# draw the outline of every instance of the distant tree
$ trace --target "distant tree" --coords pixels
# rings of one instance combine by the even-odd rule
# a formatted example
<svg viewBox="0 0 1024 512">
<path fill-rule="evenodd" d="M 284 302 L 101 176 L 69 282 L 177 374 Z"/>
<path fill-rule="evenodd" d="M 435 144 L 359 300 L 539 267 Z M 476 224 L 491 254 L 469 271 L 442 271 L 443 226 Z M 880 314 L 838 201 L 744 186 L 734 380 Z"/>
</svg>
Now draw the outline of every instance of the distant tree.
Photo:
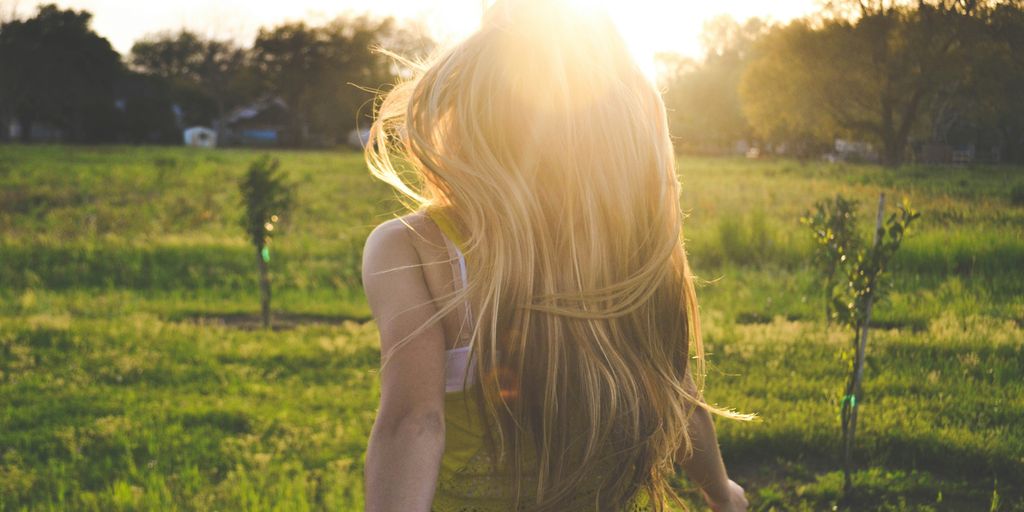
<svg viewBox="0 0 1024 512">
<path fill-rule="evenodd" d="M 377 46 L 396 47 L 399 52 L 408 52 L 412 46 L 429 44 L 429 39 L 414 30 L 400 26 L 391 18 L 379 19 L 361 16 L 339 18 L 323 26 L 315 27 L 302 22 L 282 24 L 271 29 L 261 29 L 253 48 L 254 63 L 266 89 L 283 98 L 292 112 L 291 135 L 295 144 L 332 144 L 346 135 L 357 123 L 358 112 L 372 101 L 373 90 L 392 82 L 400 71 L 386 56 L 372 50 Z"/>
<path fill-rule="evenodd" d="M 130 71 L 118 83 L 118 96 L 122 110 L 119 141 L 136 144 L 181 143 L 182 136 L 173 107 L 174 99 L 170 83 L 161 77 Z"/>
<path fill-rule="evenodd" d="M 310 119 L 317 104 L 316 89 L 324 82 L 324 74 L 328 72 L 329 63 L 327 57 L 326 42 L 322 32 L 301 21 L 280 25 L 272 29 L 261 28 L 253 47 L 254 58 L 264 89 L 283 97 L 291 112 L 290 134 L 295 143 L 303 144 L 308 138 L 310 131 Z"/>
<path fill-rule="evenodd" d="M 254 248 L 259 275 L 262 321 L 265 328 L 271 327 L 271 286 L 268 265 L 270 261 L 270 245 L 276 226 L 288 213 L 293 201 L 293 187 L 279 170 L 280 164 L 278 160 L 267 155 L 252 163 L 247 173 L 239 183 L 244 213 L 241 218 L 241 224 Z"/>
<path fill-rule="evenodd" d="M 956 106 L 960 118 L 967 118 L 977 131 L 975 138 L 992 141 L 990 145 L 1002 148 L 1004 158 L 1010 162 L 1024 163 L 1024 84 L 1024 9 L 1020 3 L 1005 2 L 986 12 L 984 23 L 980 28 L 983 32 L 972 47 L 971 72 L 966 77 L 964 90 L 966 99 L 962 99 Z"/>
<path fill-rule="evenodd" d="M 757 56 L 744 76 L 741 92 L 751 123 L 759 133 L 769 136 L 825 138 L 842 134 L 881 145 L 883 163 L 896 166 L 903 161 L 912 132 L 922 119 L 927 106 L 939 89 L 965 73 L 970 58 L 961 41 L 965 20 L 974 15 L 975 2 L 919 2 L 911 7 L 898 2 L 858 2 L 860 16 L 853 20 L 838 18 L 823 20 L 819 26 L 803 19 L 776 30 L 759 45 Z"/>
<path fill-rule="evenodd" d="M 729 15 L 720 15 L 705 22 L 699 37 L 702 46 L 708 56 L 722 56 L 733 53 L 739 60 L 747 57 L 754 44 L 770 27 L 763 19 L 752 17 L 741 23 Z"/>
<path fill-rule="evenodd" d="M 0 94 L 0 137 L 0 142 L 7 142 L 10 136 L 8 126 L 11 122 L 13 105 L 8 105 Z M 16 1 L 12 0 L 0 0 L 0 31 L 11 21 L 18 19 L 18 5 Z M 0 93 L 1 95 L 3 90 L 3 77 L 0 75 Z"/>
<path fill-rule="evenodd" d="M 34 123 L 45 122 L 64 130 L 69 140 L 77 142 L 99 141 L 110 138 L 116 125 L 114 103 L 114 86 L 124 70 L 119 56 L 106 39 L 96 34 L 90 27 L 91 14 L 86 11 L 65 10 L 51 4 L 40 6 L 35 16 L 27 19 L 12 19 L 0 24 L 0 92 L 0 113 L 5 112 L 20 124 L 23 139 L 28 142 Z"/>
<path fill-rule="evenodd" d="M 753 130 L 760 139 L 776 144 L 784 144 L 808 150 L 829 144 L 838 131 L 836 124 L 825 108 L 821 90 L 818 86 L 819 62 L 825 62 L 825 58 L 815 54 L 821 50 L 815 46 L 818 36 L 806 21 L 797 21 L 783 27 L 775 27 L 758 41 L 752 51 L 752 56 L 741 78 L 739 90 L 743 111 Z"/>
<path fill-rule="evenodd" d="M 133 45 L 130 57 L 131 64 L 138 71 L 168 80 L 172 84 L 174 99 L 186 107 L 190 124 L 221 124 L 213 122 L 223 118 L 228 109 L 251 99 L 259 92 L 248 66 L 248 51 L 229 41 L 205 38 L 185 29 L 176 33 L 159 33 L 148 36 L 138 41 Z"/>
<path fill-rule="evenodd" d="M 673 134 L 680 139 L 679 146 L 690 150 L 719 151 L 728 150 L 737 140 L 750 140 L 752 131 L 743 112 L 738 91 L 739 83 L 748 58 L 751 45 L 767 27 L 760 19 L 753 18 L 741 25 L 729 16 L 723 16 L 706 23 L 701 38 L 707 52 L 703 63 L 697 63 L 669 54 L 659 55 L 662 70 L 661 85 L 665 91 L 663 97 L 668 109 Z"/>
</svg>

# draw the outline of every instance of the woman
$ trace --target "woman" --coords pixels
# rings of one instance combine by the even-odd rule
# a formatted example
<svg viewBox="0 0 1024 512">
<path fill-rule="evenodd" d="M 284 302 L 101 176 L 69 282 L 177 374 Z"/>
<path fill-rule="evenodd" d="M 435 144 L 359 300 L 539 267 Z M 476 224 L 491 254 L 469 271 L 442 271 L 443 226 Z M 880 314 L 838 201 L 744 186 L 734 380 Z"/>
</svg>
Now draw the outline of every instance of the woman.
<svg viewBox="0 0 1024 512">
<path fill-rule="evenodd" d="M 709 406 L 702 399 L 703 356 L 694 290 L 682 243 L 679 188 L 663 102 L 630 56 L 605 13 L 580 11 L 561 0 L 499 0 L 488 12 L 479 30 L 385 95 L 373 127 L 367 159 L 372 172 L 408 197 L 413 214 L 381 224 L 366 241 L 363 268 L 365 290 L 380 330 L 382 355 L 381 401 L 366 457 L 367 511 L 664 510 L 677 497 L 670 483 L 681 465 L 714 510 L 746 510 L 743 489 L 726 477 L 709 412 L 738 416 Z"/>
</svg>

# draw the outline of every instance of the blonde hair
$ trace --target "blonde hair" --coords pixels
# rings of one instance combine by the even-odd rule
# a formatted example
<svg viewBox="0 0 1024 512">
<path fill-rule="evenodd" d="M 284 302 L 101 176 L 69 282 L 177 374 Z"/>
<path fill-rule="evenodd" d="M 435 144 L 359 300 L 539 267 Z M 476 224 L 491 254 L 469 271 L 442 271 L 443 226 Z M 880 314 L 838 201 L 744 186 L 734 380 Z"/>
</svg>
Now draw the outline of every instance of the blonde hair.
<svg viewBox="0 0 1024 512">
<path fill-rule="evenodd" d="M 602 510 L 621 505 L 643 488 L 658 511 L 678 497 L 669 484 L 677 452 L 691 450 L 686 423 L 694 405 L 721 413 L 685 386 L 686 372 L 703 388 L 704 359 L 693 279 L 683 247 L 678 177 L 661 96 L 635 63 L 606 14 L 578 11 L 565 1 L 499 0 L 487 13 L 479 31 L 420 67 L 414 77 L 390 90 L 379 105 L 366 158 L 372 173 L 404 194 L 413 210 L 441 207 L 462 235 L 469 284 L 441 309 L 438 318 L 468 298 L 476 315 L 471 345 L 476 364 L 475 392 L 496 461 L 514 474 L 517 496 L 528 473 L 537 481 L 530 510 L 564 510 L 581 489 L 594 487 Z"/>
</svg>

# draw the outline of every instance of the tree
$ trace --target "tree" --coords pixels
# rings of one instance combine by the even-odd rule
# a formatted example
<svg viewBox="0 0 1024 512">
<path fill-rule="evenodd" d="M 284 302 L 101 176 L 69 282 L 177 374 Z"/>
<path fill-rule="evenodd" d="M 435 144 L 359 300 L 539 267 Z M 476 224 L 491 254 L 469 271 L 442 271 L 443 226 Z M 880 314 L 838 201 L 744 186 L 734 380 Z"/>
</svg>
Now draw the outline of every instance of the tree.
<svg viewBox="0 0 1024 512">
<path fill-rule="evenodd" d="M 321 32 L 301 22 L 280 25 L 272 29 L 261 28 L 253 47 L 254 59 L 265 89 L 272 91 L 283 98 L 292 112 L 290 132 L 294 143 L 304 144 L 310 134 L 310 118 L 317 105 L 314 89 L 322 83 L 324 74 L 327 70 L 326 45 Z"/>
<path fill-rule="evenodd" d="M 986 12 L 979 43 L 973 46 L 971 72 L 965 88 L 966 99 L 960 109 L 963 116 L 968 118 L 978 131 L 977 138 L 984 138 L 992 141 L 992 145 L 1002 148 L 1004 159 L 1024 164 L 1024 92 L 1024 45 L 1024 9 L 1019 5 L 1007 1 Z"/>
<path fill-rule="evenodd" d="M 0 107 L 0 114 L 5 112 L 19 122 L 23 140 L 30 141 L 33 124 L 45 121 L 64 131 L 72 142 L 98 141 L 111 138 L 115 126 L 114 85 L 124 72 L 119 56 L 106 39 L 98 35 L 90 28 L 91 14 L 86 11 L 64 10 L 50 3 L 39 7 L 35 17 L 23 20 L 15 19 L 0 24 Z"/>
<path fill-rule="evenodd" d="M 882 296 L 881 279 L 889 263 L 901 244 L 909 226 L 920 216 L 905 199 L 883 224 L 885 205 L 883 193 L 879 200 L 873 243 L 870 247 L 858 238 L 856 224 L 856 202 L 838 196 L 833 200 L 818 201 L 813 212 L 809 212 L 800 220 L 812 229 L 816 246 L 815 260 L 822 273 L 826 300 L 827 320 L 850 330 L 852 334 L 852 350 L 843 354 L 845 360 L 849 361 L 849 375 L 841 403 L 841 420 L 844 472 L 844 498 L 850 498 L 852 489 L 851 469 L 852 465 L 852 450 L 855 436 L 866 351 L 873 306 Z"/>
<path fill-rule="evenodd" d="M 824 138 L 842 135 L 878 143 L 882 148 L 882 162 L 890 166 L 899 165 L 904 159 L 911 133 L 922 119 L 924 110 L 939 89 L 964 74 L 968 64 L 968 56 L 961 39 L 963 25 L 973 14 L 973 2 L 928 3 L 920 2 L 912 7 L 886 2 L 860 3 L 860 17 L 852 21 L 840 18 L 826 19 L 816 26 L 808 20 L 800 20 L 778 29 L 759 46 L 758 56 L 745 74 L 741 93 L 756 131 L 773 136 L 806 136 Z"/>
<path fill-rule="evenodd" d="M 255 82 L 248 71 L 248 52 L 230 41 L 204 38 L 188 30 L 183 30 L 177 33 L 162 33 L 149 36 L 135 43 L 132 48 L 130 61 L 134 68 L 144 73 L 165 79 L 171 83 L 176 101 L 186 106 L 190 123 L 201 124 L 222 120 L 228 108 L 241 104 L 255 95 Z M 222 123 L 214 123 L 220 132 Z"/>
<path fill-rule="evenodd" d="M 170 83 L 160 77 L 129 71 L 119 82 L 117 90 L 122 112 L 118 141 L 135 144 L 172 143 L 180 143 L 182 136 L 173 106 L 173 96 Z"/>
<path fill-rule="evenodd" d="M 271 327 L 271 287 L 268 266 L 270 259 L 270 245 L 276 225 L 286 216 L 293 200 L 293 187 L 279 171 L 280 164 L 278 160 L 268 155 L 252 163 L 247 173 L 239 183 L 244 213 L 241 219 L 241 223 L 254 247 L 259 275 L 262 321 L 265 328 Z"/>
<path fill-rule="evenodd" d="M 750 140 L 752 132 L 741 107 L 738 89 L 740 78 L 745 67 L 751 45 L 766 27 L 760 19 L 752 18 L 742 25 L 730 17 L 724 15 L 705 24 L 702 40 L 707 52 L 704 62 L 699 64 L 671 54 L 659 55 L 664 100 L 669 111 L 672 133 L 680 139 L 680 146 L 692 150 L 719 152 L 730 148 L 737 140 Z"/>
<path fill-rule="evenodd" d="M 390 47 L 404 53 L 420 45 L 429 44 L 429 40 L 414 29 L 400 26 L 391 18 L 379 19 L 362 16 L 339 18 L 323 26 L 315 27 L 301 22 L 283 24 L 271 29 L 261 29 L 253 48 L 254 64 L 266 90 L 284 99 L 292 113 L 291 134 L 293 143 L 329 145 L 342 138 L 356 125 L 360 109 L 372 103 L 373 91 L 394 81 L 399 71 L 386 56 L 372 50 L 377 46 Z"/>
<path fill-rule="evenodd" d="M 767 142 L 808 149 L 828 144 L 838 131 L 834 121 L 821 106 L 824 102 L 821 88 L 817 86 L 820 62 L 828 61 L 815 55 L 818 36 L 806 21 L 796 21 L 787 26 L 776 27 L 757 41 L 752 50 L 751 59 L 740 80 L 739 90 L 743 111 L 754 132 Z"/>
</svg>

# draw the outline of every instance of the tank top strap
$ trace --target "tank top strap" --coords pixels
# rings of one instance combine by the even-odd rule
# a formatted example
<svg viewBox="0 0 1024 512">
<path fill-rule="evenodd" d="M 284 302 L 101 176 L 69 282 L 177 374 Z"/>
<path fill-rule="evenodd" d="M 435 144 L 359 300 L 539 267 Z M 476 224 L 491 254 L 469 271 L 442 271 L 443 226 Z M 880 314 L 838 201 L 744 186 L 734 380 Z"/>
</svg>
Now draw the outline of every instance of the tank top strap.
<svg viewBox="0 0 1024 512">
<path fill-rule="evenodd" d="M 453 275 L 459 284 L 458 289 L 465 289 L 468 285 L 468 276 L 465 256 L 461 248 L 462 238 L 455 225 L 445 213 L 444 208 L 430 207 L 425 210 L 426 215 L 437 225 L 443 235 L 448 252 L 452 259 L 452 267 Z M 460 338 L 464 339 L 469 338 L 473 315 L 470 305 L 467 301 L 464 305 L 465 314 L 464 327 Z"/>
<path fill-rule="evenodd" d="M 436 224 L 448 240 L 450 240 L 460 251 L 460 255 L 464 244 L 464 240 L 457 227 L 446 212 L 446 209 L 442 207 L 428 207 L 425 211 L 426 215 Z"/>
</svg>

